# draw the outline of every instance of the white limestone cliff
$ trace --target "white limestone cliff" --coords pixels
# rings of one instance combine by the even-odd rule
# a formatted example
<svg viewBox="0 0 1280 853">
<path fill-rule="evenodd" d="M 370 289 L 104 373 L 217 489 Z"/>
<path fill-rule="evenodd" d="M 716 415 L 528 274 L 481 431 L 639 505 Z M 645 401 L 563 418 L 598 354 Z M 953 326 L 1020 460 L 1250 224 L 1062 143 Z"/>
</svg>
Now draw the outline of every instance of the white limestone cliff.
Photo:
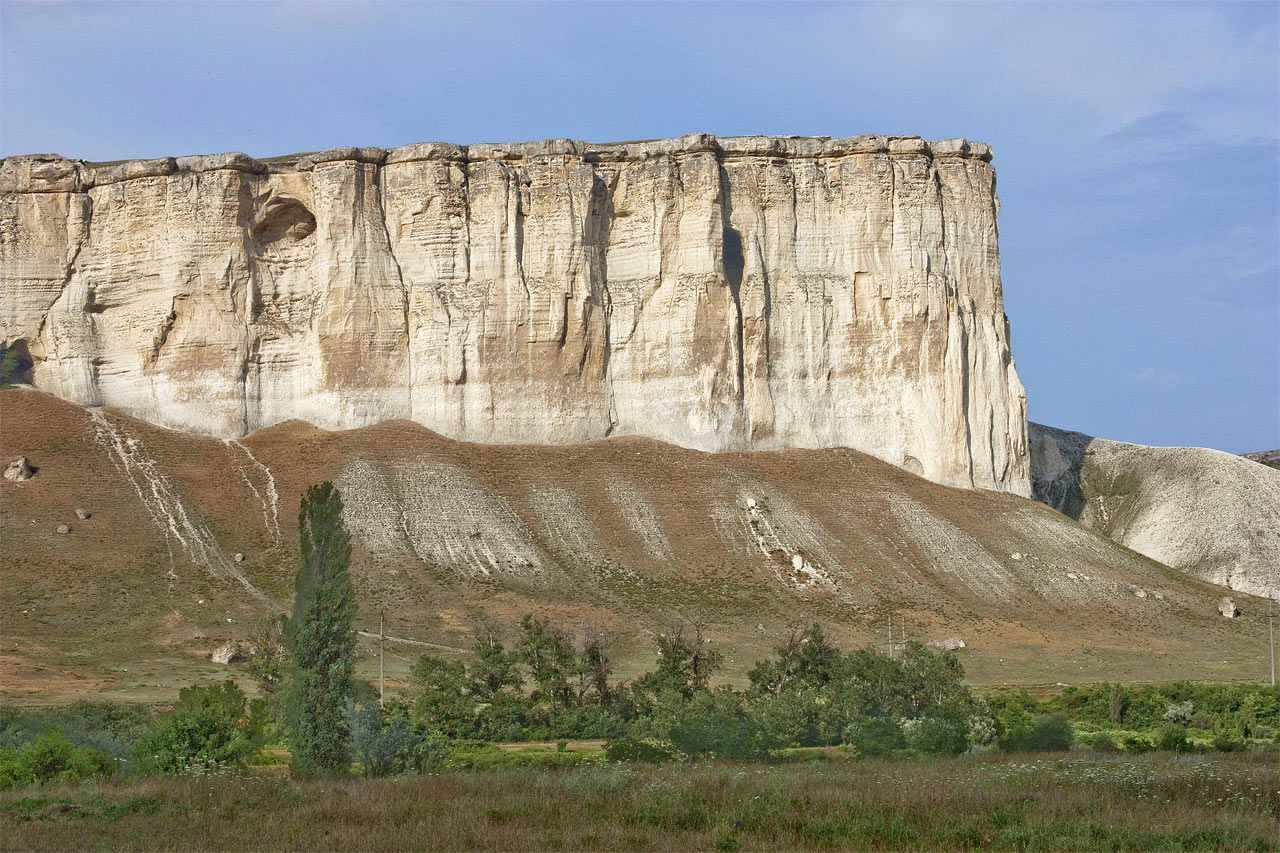
<svg viewBox="0 0 1280 853">
<path fill-rule="evenodd" d="M 416 144 L 397 149 L 346 148 L 268 162 L 231 153 L 96 166 L 51 155 L 9 156 L 0 170 L 0 338 L 30 353 L 34 385 L 80 405 L 108 405 L 167 427 L 230 438 L 294 417 L 338 429 L 405 417 L 453 438 L 495 443 L 569 443 L 619 434 L 642 435 L 702 450 L 848 446 L 943 483 L 1030 494 L 1025 398 L 1011 359 L 999 270 L 995 177 L 987 145 L 958 140 L 928 143 L 916 137 L 715 137 L 696 133 L 679 139 L 604 145 L 559 140 L 509 145 Z"/>
</svg>

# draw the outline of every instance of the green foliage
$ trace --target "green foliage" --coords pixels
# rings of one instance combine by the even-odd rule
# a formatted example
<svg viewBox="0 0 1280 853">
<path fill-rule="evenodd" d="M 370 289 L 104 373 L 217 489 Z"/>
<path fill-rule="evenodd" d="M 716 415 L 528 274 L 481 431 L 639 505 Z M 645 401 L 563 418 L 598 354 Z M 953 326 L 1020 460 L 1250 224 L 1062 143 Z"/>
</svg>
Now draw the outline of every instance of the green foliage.
<svg viewBox="0 0 1280 853">
<path fill-rule="evenodd" d="M 8 747 L 17 748 L 33 743 L 38 737 L 51 729 L 56 729 L 67 735 L 73 747 L 80 749 L 94 749 L 106 753 L 121 772 L 131 768 L 137 742 L 148 732 L 152 722 L 151 716 L 143 707 L 103 701 L 81 700 L 63 709 L 51 710 L 25 711 L 9 708 L 0 708 L 0 748 Z"/>
<path fill-rule="evenodd" d="M 705 634 L 705 624 L 699 621 L 689 622 L 682 619 L 657 635 L 658 659 L 656 669 L 637 680 L 635 684 L 636 691 L 652 696 L 673 690 L 687 696 L 707 688 L 710 678 L 723 662 L 723 654 L 712 648 Z"/>
<path fill-rule="evenodd" d="M 28 353 L 25 342 L 18 340 L 11 346 L 0 346 L 0 387 L 8 386 L 15 383 L 25 383 L 30 381 L 29 372 L 34 364 Z"/>
<path fill-rule="evenodd" d="M 1089 741 L 1090 748 L 1096 751 L 1103 752 L 1114 753 L 1119 751 L 1120 747 L 1116 740 L 1110 733 L 1104 732 L 1096 732 Z"/>
<path fill-rule="evenodd" d="M 893 717 L 863 717 L 854 721 L 846 728 L 843 738 L 844 742 L 855 749 L 860 756 L 881 757 L 906 748 L 907 741 L 900 722 Z"/>
<path fill-rule="evenodd" d="M 471 726 L 475 716 L 475 705 L 468 693 L 468 677 L 465 665 L 459 661 L 451 661 L 436 655 L 427 654 L 419 658 L 410 669 L 409 679 L 416 689 L 413 715 L 417 721 L 436 728 L 453 737 L 472 737 Z"/>
<path fill-rule="evenodd" d="M 969 734 L 968 717 L 962 709 L 952 706 L 940 705 L 930 709 L 922 716 L 908 721 L 907 743 L 911 749 L 928 754 L 948 754 L 955 755 L 965 752 L 969 747 Z"/>
<path fill-rule="evenodd" d="M 366 777 L 379 777 L 409 773 L 416 773 L 442 766 L 448 753 L 444 739 L 435 732 L 413 724 L 406 707 L 394 705 L 384 711 L 371 702 L 359 704 L 349 698 L 343 710 L 351 737 L 350 750 Z"/>
<path fill-rule="evenodd" d="M 593 702 L 601 706 L 610 706 L 617 694 L 610 682 L 612 671 L 612 664 L 608 650 L 608 638 L 604 633 L 593 627 L 589 627 L 585 632 L 580 645 L 576 670 L 577 678 L 577 698 L 579 703 Z"/>
<path fill-rule="evenodd" d="M 652 673 L 636 682 L 642 690 L 663 684 L 662 692 L 645 694 L 640 717 L 630 726 L 632 740 L 658 740 L 687 755 L 709 755 L 725 758 L 753 758 L 794 748 L 849 743 L 862 755 L 885 755 L 909 747 L 921 752 L 951 754 L 965 751 L 969 747 L 971 720 L 978 709 L 963 681 L 963 669 L 953 655 L 912 643 L 897 661 L 875 650 L 863 649 L 844 656 L 828 642 L 820 626 L 811 626 L 776 649 L 776 657 L 759 662 L 749 676 L 753 686 L 745 695 L 726 690 L 697 689 L 677 675 L 678 667 L 660 675 Z M 659 640 L 660 669 L 670 647 L 670 632 Z"/>
<path fill-rule="evenodd" d="M 551 625 L 548 620 L 535 618 L 527 614 L 521 621 L 522 633 L 518 643 L 516 658 L 528 667 L 535 689 L 532 697 L 535 701 L 544 700 L 556 708 L 566 708 L 577 695 L 571 682 L 575 675 L 576 658 L 573 642 L 566 632 Z"/>
<path fill-rule="evenodd" d="M 289 652 L 285 645 L 284 638 L 285 625 L 280 618 L 273 616 L 264 620 L 250 637 L 250 652 L 246 668 L 248 674 L 256 681 L 260 696 L 274 696 L 284 682 L 289 662 Z"/>
<path fill-rule="evenodd" d="M 1128 698 L 1122 686 L 1118 684 L 1111 684 L 1108 693 L 1108 716 L 1111 723 L 1119 726 L 1123 721 L 1124 712 L 1128 704 Z"/>
<path fill-rule="evenodd" d="M 328 774 L 344 772 L 349 768 L 348 737 L 344 706 L 352 688 L 355 642 L 352 628 L 355 612 L 354 595 L 349 577 L 350 541 L 341 519 L 342 503 L 339 494 L 330 482 L 309 488 L 300 508 L 299 525 L 302 563 L 296 579 L 294 611 L 285 628 L 285 638 L 293 662 L 286 715 L 295 771 L 305 774 Z"/>
<path fill-rule="evenodd" d="M 139 764 L 146 769 L 158 772 L 171 773 L 212 766 L 241 766 L 261 747 L 260 718 L 252 714 L 244 692 L 230 679 L 219 684 L 189 687 L 181 690 L 177 704 L 171 712 L 160 717 L 153 728 L 136 746 Z"/>
<path fill-rule="evenodd" d="M 818 688 L 792 688 L 778 695 L 771 695 L 766 698 L 749 697 L 751 722 L 757 730 L 757 737 L 762 749 L 769 751 L 798 747 L 813 747 L 823 743 L 820 725 L 820 711 L 826 697 L 825 692 Z"/>
<path fill-rule="evenodd" d="M 611 761 L 625 761 L 649 763 L 663 763 L 678 758 L 676 753 L 668 744 L 627 735 L 608 740 L 605 746 L 605 758 Z"/>
<path fill-rule="evenodd" d="M 469 671 L 471 681 L 469 691 L 477 702 L 488 703 L 499 702 L 502 698 L 520 695 L 523 678 L 518 669 L 519 654 L 507 650 L 496 630 L 492 628 L 486 628 L 479 635 L 473 648 L 476 658 Z"/>
<path fill-rule="evenodd" d="M 674 705 L 663 708 L 659 729 L 665 729 L 665 739 L 676 751 L 689 756 L 707 755 L 727 759 L 749 759 L 759 757 L 767 752 L 742 696 L 728 690 L 701 690 L 686 698 L 680 693 L 667 693 Z"/>
<path fill-rule="evenodd" d="M 1169 723 L 1160 728 L 1155 744 L 1156 748 L 1163 751 L 1182 752 L 1189 748 L 1186 737 L 1187 731 L 1186 726 L 1176 723 Z"/>
<path fill-rule="evenodd" d="M 1122 740 L 1124 751 L 1128 753 L 1142 753 L 1151 751 L 1154 747 L 1150 741 L 1137 735 L 1126 735 Z"/>
<path fill-rule="evenodd" d="M 761 694 L 779 694 L 788 688 L 825 686 L 837 677 L 841 658 L 839 649 L 832 645 L 821 626 L 815 623 L 800 630 L 793 630 L 787 642 L 775 648 L 776 657 L 759 661 L 747 675 L 754 691 Z"/>
<path fill-rule="evenodd" d="M 74 747 L 66 734 L 58 729 L 51 729 L 22 747 L 0 747 L 0 789 L 52 782 L 77 782 L 112 775 L 115 771 L 115 764 L 107 753 L 99 749 Z"/>
<path fill-rule="evenodd" d="M 1007 729 L 998 741 L 999 747 L 1005 751 L 1065 751 L 1070 749 L 1074 740 L 1074 730 L 1064 714 L 1043 714 L 1034 718 L 1027 724 L 1021 724 L 1014 728 Z"/>
<path fill-rule="evenodd" d="M 1042 712 L 1055 710 L 1065 712 L 1073 721 L 1100 728 L 1123 726 L 1130 731 L 1154 731 L 1168 721 L 1240 740 L 1256 736 L 1259 730 L 1274 730 L 1280 726 L 1280 692 L 1270 686 L 1253 685 L 1198 684 L 1187 682 L 1173 682 L 1162 684 L 1122 686 L 1111 684 L 1066 687 L 1061 696 L 1044 705 Z"/>
</svg>

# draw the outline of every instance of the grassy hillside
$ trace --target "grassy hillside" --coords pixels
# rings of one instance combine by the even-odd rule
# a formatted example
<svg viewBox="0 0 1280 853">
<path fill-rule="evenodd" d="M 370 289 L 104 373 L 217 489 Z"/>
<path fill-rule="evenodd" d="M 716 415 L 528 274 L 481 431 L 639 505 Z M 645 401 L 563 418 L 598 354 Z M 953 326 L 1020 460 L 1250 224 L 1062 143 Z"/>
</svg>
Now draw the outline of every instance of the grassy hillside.
<svg viewBox="0 0 1280 853">
<path fill-rule="evenodd" d="M 299 496 L 306 485 L 331 478 L 343 492 L 356 545 L 354 567 L 361 627 L 375 631 L 381 610 L 396 641 L 388 644 L 388 671 L 394 682 L 429 644 L 465 652 L 482 623 L 511 624 L 528 611 L 574 626 L 593 623 L 610 631 L 624 676 L 652 664 L 652 632 L 680 614 L 706 619 L 733 681 L 796 623 L 821 619 L 846 649 L 884 640 L 889 617 L 917 640 L 961 636 L 970 679 L 985 684 L 1256 678 L 1263 674 L 1266 624 L 1245 598 L 1242 619 L 1224 621 L 1214 610 L 1222 590 L 1135 554 L 1040 504 L 1009 495 L 944 488 L 856 452 L 841 450 L 706 454 L 639 439 L 612 439 L 569 447 L 489 446 L 453 442 L 407 422 L 334 433 L 291 421 L 231 443 L 163 430 L 108 410 L 89 411 L 27 389 L 0 391 L 0 446 L 6 459 L 25 454 L 39 470 L 29 482 L 1 482 L 0 690 L 6 700 L 41 704 L 91 695 L 147 701 L 172 697 L 175 686 L 228 671 L 207 658 L 224 639 L 243 637 L 291 596 Z M 366 676 L 376 670 L 372 640 L 363 639 L 359 667 Z"/>
</svg>

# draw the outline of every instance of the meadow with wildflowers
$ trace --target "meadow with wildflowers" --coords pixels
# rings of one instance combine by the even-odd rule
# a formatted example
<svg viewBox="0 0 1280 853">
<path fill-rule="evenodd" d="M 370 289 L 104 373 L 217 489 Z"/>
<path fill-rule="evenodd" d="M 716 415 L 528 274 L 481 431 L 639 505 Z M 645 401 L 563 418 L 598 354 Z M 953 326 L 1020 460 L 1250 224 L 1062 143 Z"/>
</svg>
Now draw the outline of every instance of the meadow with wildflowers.
<svg viewBox="0 0 1280 853">
<path fill-rule="evenodd" d="M 376 779 L 342 778 L 299 780 L 268 768 L 226 773 L 113 779 L 91 786 L 45 788 L 0 794 L 0 847 L 7 849 L 133 849 L 166 850 L 271 849 L 344 850 L 431 849 L 686 850 L 808 849 L 1185 850 L 1262 851 L 1280 849 L 1280 764 L 1263 753 L 1123 756 L 1073 753 L 850 760 L 842 749 L 804 753 L 770 764 L 693 760 L 660 765 L 610 762 L 597 750 L 569 768 L 448 769 L 423 775 Z"/>
</svg>

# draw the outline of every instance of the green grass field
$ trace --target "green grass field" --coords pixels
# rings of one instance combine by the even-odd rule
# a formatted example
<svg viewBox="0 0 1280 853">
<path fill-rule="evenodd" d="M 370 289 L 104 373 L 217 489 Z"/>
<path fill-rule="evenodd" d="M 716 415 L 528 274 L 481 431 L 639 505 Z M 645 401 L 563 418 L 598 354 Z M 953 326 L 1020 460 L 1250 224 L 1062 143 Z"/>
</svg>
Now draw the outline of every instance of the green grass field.
<svg viewBox="0 0 1280 853">
<path fill-rule="evenodd" d="M 1271 755 L 1106 757 L 1087 754 L 988 756 L 902 761 L 847 760 L 837 751 L 770 764 L 686 763 L 654 766 L 607 763 L 590 754 L 582 763 L 564 769 L 532 766 L 447 771 L 436 775 L 380 780 L 297 781 L 272 767 L 239 774 L 119 780 L 90 787 L 31 789 L 0 795 L 0 846 L 6 849 L 216 850 L 239 849 L 362 850 L 408 849 L 725 850 L 775 849 L 1280 850 L 1280 768 Z"/>
</svg>

